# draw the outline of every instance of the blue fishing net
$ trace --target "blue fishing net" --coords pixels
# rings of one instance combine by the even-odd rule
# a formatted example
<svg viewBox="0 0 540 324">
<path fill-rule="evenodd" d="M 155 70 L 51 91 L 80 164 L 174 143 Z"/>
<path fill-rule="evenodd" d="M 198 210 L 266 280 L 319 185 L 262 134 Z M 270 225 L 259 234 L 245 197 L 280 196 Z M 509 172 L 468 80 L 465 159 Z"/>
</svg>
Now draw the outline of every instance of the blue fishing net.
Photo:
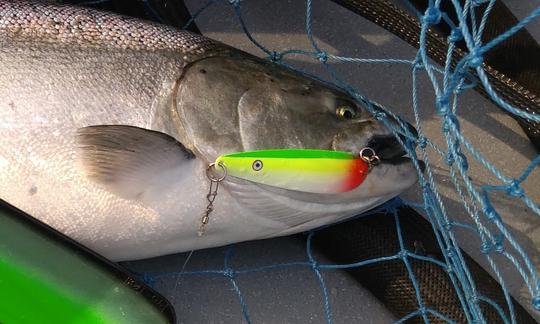
<svg viewBox="0 0 540 324">
<path fill-rule="evenodd" d="M 193 13 L 193 20 L 213 5 L 226 3 L 235 14 L 245 35 L 269 60 L 293 68 L 286 60 L 290 56 L 305 56 L 322 65 L 329 76 L 325 81 L 333 83 L 347 91 L 397 134 L 407 134 L 407 140 L 399 139 L 413 161 L 418 173 L 422 201 L 418 203 L 395 199 L 377 209 L 393 217 L 400 249 L 397 253 L 346 264 L 320 262 L 313 252 L 312 243 L 319 231 L 315 230 L 308 233 L 305 247 L 306 261 L 282 262 L 259 266 L 236 268 L 230 260 L 234 246 L 226 249 L 220 266 L 195 271 L 178 269 L 162 273 L 143 273 L 143 279 L 154 284 L 165 278 L 178 278 L 183 281 L 195 278 L 221 277 L 228 281 L 246 322 L 252 323 L 251 305 L 246 302 L 244 289 L 240 283 L 242 278 L 252 273 L 302 269 L 313 272 L 320 286 L 320 298 L 327 323 L 334 323 L 333 308 L 324 273 L 346 269 L 359 268 L 378 263 L 399 261 L 404 264 L 413 287 L 417 305 L 416 309 L 397 321 L 404 322 L 413 318 L 420 318 L 426 322 L 433 318 L 450 323 L 454 321 L 441 312 L 426 305 L 414 271 L 413 262 L 430 262 L 445 270 L 453 285 L 468 322 L 486 322 L 481 304 L 488 304 L 497 310 L 501 322 L 517 323 L 514 309 L 505 277 L 500 268 L 503 261 L 510 265 L 524 284 L 533 309 L 540 311 L 540 283 L 537 270 L 525 250 L 505 223 L 496 205 L 492 201 L 495 194 L 503 193 L 513 200 L 520 200 L 527 211 L 540 217 L 540 209 L 521 186 L 540 163 L 539 155 L 515 178 L 501 171 L 462 133 L 458 116 L 466 107 L 460 107 L 460 96 L 481 83 L 491 100 L 508 113 L 533 121 L 540 121 L 540 115 L 529 113 L 510 104 L 493 88 L 482 66 L 483 55 L 513 35 L 540 15 L 540 7 L 534 10 L 510 29 L 483 44 L 482 36 L 495 1 L 451 1 L 459 22 L 447 39 L 448 49 L 446 66 L 439 66 L 430 61 L 426 48 L 426 36 L 429 28 L 443 19 L 449 22 L 447 13 L 440 9 L 440 1 L 431 1 L 427 11 L 417 13 L 421 26 L 419 50 L 409 59 L 371 59 L 334 55 L 322 49 L 313 35 L 312 0 L 306 0 L 305 13 L 305 34 L 312 47 L 279 51 L 269 49 L 253 35 L 244 20 L 241 0 L 209 0 Z M 335 67 L 333 63 L 360 64 L 383 64 L 408 66 L 412 82 L 411 114 L 418 136 L 411 134 L 405 124 L 397 125 L 389 120 L 388 115 L 394 120 L 402 120 L 388 109 L 381 111 L 379 106 L 369 99 L 369 94 L 351 85 Z M 405 205 L 421 210 L 429 221 L 443 256 L 443 262 L 407 247 L 401 234 L 399 207 Z M 471 232 L 478 240 L 478 247 L 498 282 L 505 297 L 506 305 L 500 305 L 479 291 L 460 247 L 460 238 L 455 234 L 458 230 Z M 431 108 L 445 140 L 442 146 L 426 136 L 423 130 L 425 119 L 420 110 L 418 100 L 423 95 L 416 84 L 421 73 L 428 76 L 434 96 Z M 433 170 L 433 152 L 444 162 L 449 173 L 449 182 L 469 217 L 457 218 L 449 213 Z M 472 158 L 497 180 L 475 185 L 469 176 L 469 163 Z M 459 40 L 466 43 L 468 53 L 453 66 L 450 60 Z M 419 159 L 427 164 L 425 172 L 421 171 Z M 145 1 L 150 11 L 157 15 L 150 2 Z M 84 2 L 85 3 L 101 3 L 109 0 Z M 473 71 L 477 77 L 469 78 Z"/>
</svg>

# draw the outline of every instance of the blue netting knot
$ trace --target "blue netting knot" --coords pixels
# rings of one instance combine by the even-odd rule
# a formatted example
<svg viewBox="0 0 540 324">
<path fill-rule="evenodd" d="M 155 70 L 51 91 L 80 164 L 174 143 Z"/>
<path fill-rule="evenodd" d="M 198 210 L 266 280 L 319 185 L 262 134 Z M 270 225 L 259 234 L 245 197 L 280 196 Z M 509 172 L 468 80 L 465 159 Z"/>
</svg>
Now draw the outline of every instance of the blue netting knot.
<svg viewBox="0 0 540 324">
<path fill-rule="evenodd" d="M 464 171 L 467 171 L 469 167 L 468 160 L 466 156 L 462 153 L 460 152 L 456 155 L 459 156 L 459 160 L 462 168 L 463 168 Z"/>
<path fill-rule="evenodd" d="M 469 87 L 466 85 L 459 85 L 461 86 L 457 86 L 454 90 L 453 93 L 459 95 L 464 92 L 464 90 L 468 89 Z"/>
<path fill-rule="evenodd" d="M 418 69 L 420 69 L 424 67 L 422 60 L 421 62 L 421 58 L 422 57 L 418 56 L 417 57 L 413 63 L 412 66 L 413 70 Z"/>
<path fill-rule="evenodd" d="M 502 254 L 504 251 L 504 244 L 505 236 L 502 234 L 498 235 L 494 238 L 495 243 L 494 245 L 495 251 Z"/>
<path fill-rule="evenodd" d="M 451 231 L 453 226 L 454 225 L 450 222 L 448 222 L 443 225 L 443 226 L 447 231 Z"/>
<path fill-rule="evenodd" d="M 445 129 L 449 131 L 452 127 L 449 126 L 453 125 L 456 131 L 459 132 L 460 132 L 460 124 L 458 119 L 457 119 L 456 115 L 452 114 L 447 114 L 444 119 L 443 124 L 443 129 Z"/>
<path fill-rule="evenodd" d="M 459 133 L 459 123 L 455 117 L 456 116 L 450 115 L 448 113 L 448 109 L 445 113 L 445 117 L 442 124 L 442 132 L 447 133 L 452 129 L 451 124 L 452 126 L 453 124 Z M 455 141 L 452 146 L 453 148 L 457 149 L 457 144 Z"/>
<path fill-rule="evenodd" d="M 233 271 L 230 269 L 225 269 L 225 271 L 223 273 L 224 276 L 233 279 L 235 275 L 234 271 Z"/>
<path fill-rule="evenodd" d="M 500 220 L 500 218 L 499 214 L 495 211 L 493 207 L 489 206 L 484 209 L 484 212 L 487 218 L 490 222 L 492 222 Z"/>
<path fill-rule="evenodd" d="M 442 17 L 441 12 L 438 8 L 433 7 L 429 7 L 426 11 L 423 20 L 426 24 L 430 25 L 434 25 L 439 23 Z"/>
<path fill-rule="evenodd" d="M 326 63 L 328 59 L 328 56 L 326 52 L 319 52 L 317 55 L 317 57 L 321 63 Z"/>
<path fill-rule="evenodd" d="M 448 39 L 451 42 L 456 42 L 461 40 L 462 38 L 463 40 L 463 35 L 461 29 L 459 28 L 453 28 Z"/>
<path fill-rule="evenodd" d="M 449 104 L 448 96 L 444 95 L 438 97 L 436 102 L 437 112 L 440 115 L 446 115 L 448 112 L 448 102 Z"/>
<path fill-rule="evenodd" d="M 469 302 L 472 303 L 476 303 L 478 300 L 478 296 L 474 294 L 471 294 L 468 299 Z M 476 320 L 473 320 L 473 323 L 477 322 L 478 323 L 482 323 Z"/>
<path fill-rule="evenodd" d="M 314 270 L 318 270 L 319 265 L 318 264 L 316 261 L 312 261 L 311 264 L 312 269 Z"/>
<path fill-rule="evenodd" d="M 273 62 L 277 62 L 281 61 L 283 57 L 282 53 L 274 51 L 272 51 L 272 53 L 267 57 Z"/>
<path fill-rule="evenodd" d="M 429 198 L 432 193 L 432 191 L 428 182 L 425 182 L 421 185 L 423 194 L 426 199 L 429 200 Z"/>
<path fill-rule="evenodd" d="M 229 4 L 233 5 L 234 6 L 239 6 L 240 2 L 240 0 L 228 0 Z"/>
<path fill-rule="evenodd" d="M 514 179 L 510 185 L 508 187 L 506 191 L 510 196 L 518 198 L 522 198 L 525 194 L 524 189 L 520 187 L 520 182 Z"/>
<path fill-rule="evenodd" d="M 381 121 L 381 120 L 385 120 L 387 118 L 387 114 L 385 112 L 381 111 L 376 111 L 374 114 L 375 119 Z"/>
<path fill-rule="evenodd" d="M 540 311 L 540 296 L 536 296 L 532 298 L 532 305 L 535 309 Z"/>
<path fill-rule="evenodd" d="M 453 164 L 455 161 L 454 154 L 453 156 L 452 152 L 448 152 L 446 155 L 446 164 L 449 166 L 453 165 Z"/>
<path fill-rule="evenodd" d="M 491 246 L 489 242 L 486 241 L 482 243 L 481 248 L 481 252 L 484 254 L 486 254 L 490 253 L 492 247 Z"/>
<path fill-rule="evenodd" d="M 427 139 L 424 137 L 422 136 L 418 138 L 418 146 L 423 149 L 425 149 L 427 146 Z"/>
<path fill-rule="evenodd" d="M 457 94 L 459 94 L 463 92 L 463 91 L 467 89 L 471 89 L 476 87 L 478 82 L 477 81 L 475 77 L 470 73 L 466 71 L 459 71 L 459 76 L 464 79 L 465 82 L 461 83 L 455 88 L 453 92 Z"/>
<path fill-rule="evenodd" d="M 448 248 L 446 251 L 446 253 L 447 257 L 451 259 L 452 258 L 454 257 L 455 253 L 453 248 Z"/>
<path fill-rule="evenodd" d="M 403 260 L 405 260 L 407 257 L 407 252 L 404 250 L 403 250 L 399 252 L 395 255 L 399 258 Z"/>
<path fill-rule="evenodd" d="M 503 242 L 497 242 L 499 243 L 495 244 L 495 251 L 501 254 L 504 252 L 504 246 Z"/>
<path fill-rule="evenodd" d="M 479 50 L 475 49 L 469 54 L 469 60 L 468 64 L 471 68 L 475 68 L 480 66 L 483 62 L 483 58 L 482 54 Z"/>
</svg>

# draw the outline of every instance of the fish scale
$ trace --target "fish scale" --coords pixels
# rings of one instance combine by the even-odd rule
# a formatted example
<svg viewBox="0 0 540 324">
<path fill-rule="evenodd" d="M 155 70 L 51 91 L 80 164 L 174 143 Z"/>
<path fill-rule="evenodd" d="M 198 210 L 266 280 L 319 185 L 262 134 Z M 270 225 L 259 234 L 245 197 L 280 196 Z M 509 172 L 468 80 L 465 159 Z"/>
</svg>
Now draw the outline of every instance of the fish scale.
<svg viewBox="0 0 540 324">
<path fill-rule="evenodd" d="M 47 4 L 36 4 L 30 1 L 22 1 L 17 0 L 0 2 L 0 28 L 4 35 L 10 35 L 18 37 L 29 37 L 34 41 L 39 40 L 50 42 L 89 47 L 107 47 L 124 49 L 153 51 L 158 50 L 170 50 L 182 54 L 185 61 L 191 61 L 214 54 L 224 53 L 228 51 L 227 47 L 217 42 L 193 33 L 183 31 L 170 27 L 99 11 L 78 7 Z"/>
</svg>

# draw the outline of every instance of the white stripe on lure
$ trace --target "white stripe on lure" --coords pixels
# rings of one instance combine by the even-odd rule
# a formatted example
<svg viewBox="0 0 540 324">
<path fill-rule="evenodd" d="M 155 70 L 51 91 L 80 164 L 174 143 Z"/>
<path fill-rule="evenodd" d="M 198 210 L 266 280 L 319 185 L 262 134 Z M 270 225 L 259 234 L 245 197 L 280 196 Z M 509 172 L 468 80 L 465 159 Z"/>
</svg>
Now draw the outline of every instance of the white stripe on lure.
<svg viewBox="0 0 540 324">
<path fill-rule="evenodd" d="M 215 160 L 215 165 L 224 165 L 227 175 L 253 182 L 290 190 L 314 193 L 335 194 L 350 191 L 362 184 L 370 170 L 370 164 L 362 157 L 345 152 L 322 150 L 296 149 L 283 149 L 279 150 L 266 150 L 234 153 L 220 156 Z"/>
</svg>

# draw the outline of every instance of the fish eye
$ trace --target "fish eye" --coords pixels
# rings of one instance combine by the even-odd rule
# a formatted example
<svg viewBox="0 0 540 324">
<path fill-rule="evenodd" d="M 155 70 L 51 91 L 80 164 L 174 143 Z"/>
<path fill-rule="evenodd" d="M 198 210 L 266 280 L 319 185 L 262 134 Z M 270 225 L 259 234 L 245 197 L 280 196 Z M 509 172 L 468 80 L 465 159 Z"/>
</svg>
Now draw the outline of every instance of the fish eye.
<svg viewBox="0 0 540 324">
<path fill-rule="evenodd" d="M 252 165 L 253 170 L 255 171 L 259 171 L 263 168 L 263 164 L 261 160 L 255 160 Z"/>
<path fill-rule="evenodd" d="M 349 105 L 344 104 L 337 107 L 336 111 L 336 115 L 340 118 L 342 119 L 349 120 L 355 118 L 357 115 L 356 109 L 353 107 Z"/>
</svg>

